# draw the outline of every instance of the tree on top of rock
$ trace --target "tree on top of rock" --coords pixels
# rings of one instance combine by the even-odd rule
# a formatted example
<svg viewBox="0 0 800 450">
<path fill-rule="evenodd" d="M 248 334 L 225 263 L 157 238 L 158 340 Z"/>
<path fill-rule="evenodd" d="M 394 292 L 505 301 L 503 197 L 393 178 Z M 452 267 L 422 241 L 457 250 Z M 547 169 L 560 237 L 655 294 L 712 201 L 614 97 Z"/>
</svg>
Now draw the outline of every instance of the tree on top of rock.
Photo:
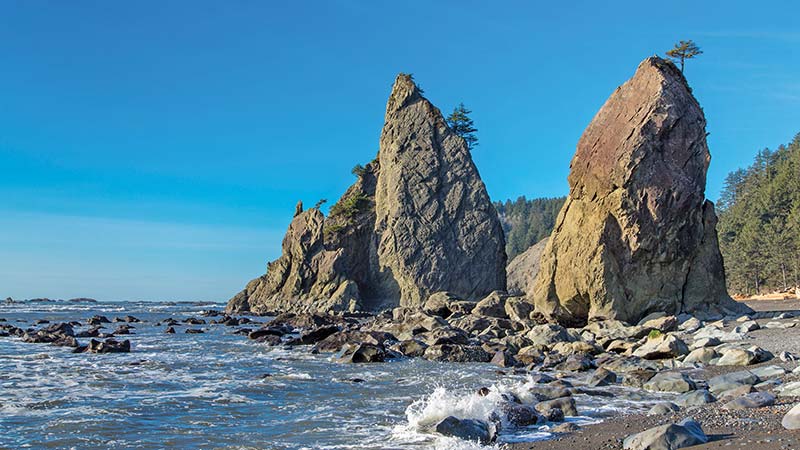
<svg viewBox="0 0 800 450">
<path fill-rule="evenodd" d="M 474 122 L 469 116 L 472 112 L 465 107 L 463 103 L 460 103 L 446 119 L 446 120 L 452 131 L 465 140 L 470 150 L 471 150 L 478 145 L 478 139 L 475 133 L 478 131 L 474 126 Z"/>
<path fill-rule="evenodd" d="M 674 63 L 680 63 L 680 69 L 683 73 L 686 59 L 692 59 L 697 56 L 703 54 L 703 51 L 691 40 L 686 41 L 682 40 L 677 44 L 675 44 L 674 48 L 666 52 L 666 54 Z"/>
</svg>

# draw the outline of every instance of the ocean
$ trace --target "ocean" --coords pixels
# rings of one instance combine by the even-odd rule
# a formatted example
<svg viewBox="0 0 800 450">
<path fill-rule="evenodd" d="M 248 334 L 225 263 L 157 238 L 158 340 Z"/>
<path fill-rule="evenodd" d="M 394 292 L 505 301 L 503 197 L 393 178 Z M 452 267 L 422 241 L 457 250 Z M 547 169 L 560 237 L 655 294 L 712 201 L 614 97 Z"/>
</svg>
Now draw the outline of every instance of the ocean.
<svg viewBox="0 0 800 450">
<path fill-rule="evenodd" d="M 200 317 L 204 310 L 224 308 L 222 304 L 182 302 L 45 302 L 0 303 L 0 318 L 20 328 L 34 327 L 33 322 L 42 319 L 54 322 L 85 321 L 98 313 L 112 319 L 131 315 L 139 319 L 131 335 L 116 338 L 131 340 L 132 352 L 113 354 L 72 353 L 72 348 L 22 342 L 18 337 L 0 337 L 0 448 L 125 448 L 148 449 L 174 448 L 293 449 L 444 449 L 501 448 L 503 443 L 536 441 L 553 437 L 550 424 L 518 428 L 500 423 L 498 442 L 490 447 L 438 435 L 429 429 L 446 416 L 487 419 L 498 413 L 504 394 L 513 394 L 523 401 L 533 401 L 527 389 L 534 383 L 528 374 L 479 363 L 464 364 L 431 362 L 420 359 L 401 359 L 376 364 L 342 364 L 332 354 L 311 354 L 308 347 L 271 347 L 232 333 L 239 328 L 258 328 L 253 323 L 235 327 L 220 325 L 175 325 L 176 334 L 165 334 L 166 325 L 155 325 L 170 317 L 180 321 L 193 316 L 209 322 L 214 317 Z M 624 411 L 645 411 L 665 396 L 616 385 L 604 388 L 606 396 L 575 395 L 580 416 L 566 419 L 577 424 L 593 423 Z M 579 387 L 585 375 L 576 374 L 566 378 Z M 488 396 L 477 395 L 480 387 L 491 388 Z M 185 334 L 187 328 L 204 330 L 203 334 Z M 110 323 L 104 331 L 111 332 L 120 324 Z M 269 318 L 251 317 L 265 323 Z M 78 338 L 83 345 L 90 339 Z M 89 327 L 76 327 L 76 333 Z"/>
</svg>

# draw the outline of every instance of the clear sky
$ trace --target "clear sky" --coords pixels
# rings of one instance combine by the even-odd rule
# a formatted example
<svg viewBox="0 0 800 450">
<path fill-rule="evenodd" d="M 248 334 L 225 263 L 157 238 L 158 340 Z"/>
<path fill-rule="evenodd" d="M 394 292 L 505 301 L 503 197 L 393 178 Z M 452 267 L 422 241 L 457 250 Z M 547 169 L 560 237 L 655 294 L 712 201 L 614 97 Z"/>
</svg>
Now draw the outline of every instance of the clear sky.
<svg viewBox="0 0 800 450">
<path fill-rule="evenodd" d="M 481 143 L 472 154 L 493 199 L 565 195 L 568 165 L 581 132 L 611 92 L 629 77 L 643 58 L 666 50 L 679 39 L 694 39 L 706 53 L 687 65 L 687 76 L 706 113 L 712 157 L 707 196 L 716 200 L 726 172 L 749 163 L 756 150 L 788 142 L 800 129 L 800 1 L 570 1 L 266 1 L 142 1 L 138 2 L 3 0 L 0 9 L 0 295 L 19 298 L 92 296 L 101 299 L 172 299 L 225 300 L 265 270 L 266 261 L 279 256 L 281 239 L 298 199 L 312 206 L 320 197 L 335 201 L 353 180 L 350 169 L 375 157 L 387 95 L 397 72 L 411 72 L 433 102 L 446 112 L 462 100 L 473 112 Z"/>
</svg>

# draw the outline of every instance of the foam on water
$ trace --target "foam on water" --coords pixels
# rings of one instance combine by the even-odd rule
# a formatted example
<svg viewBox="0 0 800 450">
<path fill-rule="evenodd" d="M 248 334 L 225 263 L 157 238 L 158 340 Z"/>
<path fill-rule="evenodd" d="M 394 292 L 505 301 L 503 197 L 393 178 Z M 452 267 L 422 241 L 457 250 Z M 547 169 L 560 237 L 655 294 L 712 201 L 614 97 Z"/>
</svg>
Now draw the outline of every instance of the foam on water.
<svg viewBox="0 0 800 450">
<path fill-rule="evenodd" d="M 258 327 L 252 324 L 235 327 L 208 324 L 196 326 L 178 325 L 176 335 L 164 334 L 165 325 L 154 326 L 168 317 L 181 321 L 210 307 L 191 303 L 77 303 L 59 302 L 0 304 L 0 317 L 17 326 L 28 327 L 37 319 L 84 322 L 93 315 L 122 316 L 131 314 L 144 322 L 133 324 L 132 353 L 107 355 L 72 354 L 70 349 L 47 345 L 22 343 L 18 338 L 0 338 L 0 448 L 40 447 L 157 448 L 224 448 L 327 449 L 435 448 L 458 450 L 487 448 L 430 432 L 438 421 L 448 416 L 486 420 L 498 414 L 504 394 L 514 394 L 526 404 L 534 400 L 528 393 L 532 380 L 525 376 L 500 374 L 489 364 L 447 364 L 415 359 L 371 365 L 341 364 L 329 355 L 312 355 L 307 347 L 272 348 L 232 333 L 238 328 Z M 583 423 L 614 412 L 615 408 L 647 407 L 659 399 L 648 395 L 638 400 L 632 392 L 620 391 L 618 397 L 598 399 L 583 395 L 576 396 L 579 410 L 589 416 L 569 419 Z M 501 423 L 499 442 L 530 441 L 549 437 L 548 425 L 516 428 Z M 184 328 L 204 328 L 205 334 L 184 334 Z M 478 396 L 477 388 L 490 387 L 488 396 Z M 110 332 L 117 323 L 105 325 Z"/>
</svg>

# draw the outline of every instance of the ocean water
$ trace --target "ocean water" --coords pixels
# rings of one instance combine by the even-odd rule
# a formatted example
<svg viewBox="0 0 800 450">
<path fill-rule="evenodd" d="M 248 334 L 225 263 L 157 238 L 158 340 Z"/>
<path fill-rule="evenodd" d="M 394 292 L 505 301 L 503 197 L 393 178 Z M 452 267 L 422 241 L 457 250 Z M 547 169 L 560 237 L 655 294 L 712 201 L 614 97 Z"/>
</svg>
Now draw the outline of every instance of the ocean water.
<svg viewBox="0 0 800 450">
<path fill-rule="evenodd" d="M 221 325 L 175 325 L 177 334 L 164 334 L 165 327 L 154 324 L 169 317 L 180 321 L 208 309 L 221 309 L 223 305 L 189 303 L 129 302 L 99 303 L 29 302 L 0 305 L 0 318 L 25 329 L 38 319 L 84 322 L 97 313 L 112 319 L 130 314 L 144 321 L 132 324 L 135 334 L 117 337 L 131 340 L 132 352 L 125 354 L 72 354 L 71 348 L 25 343 L 14 337 L 0 337 L 0 448 L 142 448 L 335 449 L 445 449 L 502 448 L 502 443 L 535 441 L 552 437 L 549 424 L 520 428 L 501 425 L 497 444 L 487 447 L 434 434 L 429 427 L 446 416 L 487 419 L 497 409 L 504 392 L 514 393 L 525 402 L 531 381 L 528 375 L 514 375 L 489 364 L 454 364 L 405 359 L 378 364 L 341 364 L 330 355 L 313 355 L 304 347 L 280 348 L 257 343 L 232 333 L 238 328 Z M 575 396 L 581 416 L 567 419 L 580 424 L 592 423 L 625 410 L 645 410 L 665 396 L 617 386 L 606 388 L 614 397 Z M 184 334 L 185 328 L 203 328 L 205 334 Z M 475 394 L 480 387 L 490 387 L 491 393 L 484 397 Z M 104 331 L 111 332 L 118 324 L 110 323 Z M 580 386 L 581 376 L 570 380 Z"/>
</svg>

